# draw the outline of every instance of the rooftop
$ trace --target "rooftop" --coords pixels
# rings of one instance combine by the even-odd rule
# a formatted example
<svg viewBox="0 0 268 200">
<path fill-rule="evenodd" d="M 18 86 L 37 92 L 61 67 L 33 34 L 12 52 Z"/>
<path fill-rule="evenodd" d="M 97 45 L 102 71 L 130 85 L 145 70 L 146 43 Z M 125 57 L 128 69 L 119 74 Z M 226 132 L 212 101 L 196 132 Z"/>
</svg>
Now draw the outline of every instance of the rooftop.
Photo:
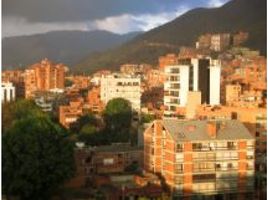
<svg viewBox="0 0 268 200">
<path fill-rule="evenodd" d="M 217 127 L 216 137 L 213 137 L 209 136 L 207 129 L 207 123 L 210 122 L 205 120 L 201 121 L 196 120 L 190 121 L 182 121 L 175 119 L 164 119 L 163 121 L 163 125 L 175 140 L 180 141 L 187 141 L 214 140 L 229 140 L 250 139 L 254 139 L 254 138 L 242 123 L 236 120 L 230 120 L 214 122 L 218 128 Z"/>
</svg>

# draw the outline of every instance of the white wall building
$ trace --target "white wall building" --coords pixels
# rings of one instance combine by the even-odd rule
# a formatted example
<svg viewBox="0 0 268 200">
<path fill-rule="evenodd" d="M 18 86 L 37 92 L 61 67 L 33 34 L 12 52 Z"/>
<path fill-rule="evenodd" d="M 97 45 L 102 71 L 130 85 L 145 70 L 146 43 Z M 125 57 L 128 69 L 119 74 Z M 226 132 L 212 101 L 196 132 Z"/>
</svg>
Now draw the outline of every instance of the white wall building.
<svg viewBox="0 0 268 200">
<path fill-rule="evenodd" d="M 136 112 L 140 112 L 141 106 L 141 81 L 139 77 L 127 75 L 119 74 L 120 73 L 116 74 L 108 75 L 102 77 L 101 80 L 101 100 L 106 104 L 107 104 L 109 100 L 116 98 L 123 98 L 127 100 L 131 103 L 132 109 L 136 111 Z"/>
<path fill-rule="evenodd" d="M 219 105 L 220 103 L 220 88 L 221 70 L 221 66 L 219 61 L 217 60 L 211 60 L 210 71 L 210 84 L 209 88 L 210 90 L 209 95 L 210 93 L 209 98 L 210 98 L 209 103 L 211 105 Z"/>
<path fill-rule="evenodd" d="M 2 83 L 1 92 L 2 98 L 2 102 L 7 102 L 15 100 L 15 86 L 12 86 L 14 85 L 10 82 L 4 82 L 6 83 Z"/>
<path fill-rule="evenodd" d="M 170 115 L 176 111 L 177 107 L 182 107 L 186 105 L 188 92 L 189 84 L 189 79 L 188 81 L 189 73 L 189 66 L 185 65 L 176 65 L 172 66 L 169 66 L 165 67 L 165 70 L 166 80 L 164 84 L 164 104 L 166 108 L 165 113 L 166 115 Z"/>
<path fill-rule="evenodd" d="M 165 72 L 166 80 L 164 84 L 164 102 L 165 108 L 164 116 L 173 116 L 176 114 L 176 110 L 180 107 L 186 107 L 188 99 L 188 91 L 197 91 L 201 92 L 201 103 L 216 105 L 220 103 L 220 70 L 221 72 L 220 62 L 217 60 L 212 60 L 209 58 L 193 58 L 191 59 L 181 59 L 178 65 L 168 66 L 165 67 Z"/>
</svg>

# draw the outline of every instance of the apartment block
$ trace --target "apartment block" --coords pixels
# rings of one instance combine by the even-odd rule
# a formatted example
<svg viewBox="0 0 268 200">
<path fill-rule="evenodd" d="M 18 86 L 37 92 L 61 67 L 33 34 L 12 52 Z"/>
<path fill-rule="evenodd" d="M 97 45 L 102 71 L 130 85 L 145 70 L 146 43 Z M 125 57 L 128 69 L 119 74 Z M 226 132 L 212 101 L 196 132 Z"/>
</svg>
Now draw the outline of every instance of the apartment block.
<svg viewBox="0 0 268 200">
<path fill-rule="evenodd" d="M 238 33 L 233 35 L 233 44 L 234 46 L 238 46 L 242 44 L 246 41 L 248 40 L 249 34 L 246 32 L 240 32 Z"/>
<path fill-rule="evenodd" d="M 59 121 L 64 127 L 69 128 L 71 123 L 75 122 L 79 117 L 83 115 L 83 102 L 80 100 L 76 100 L 78 101 L 72 101 L 68 104 L 70 105 L 60 106 L 59 107 Z"/>
<path fill-rule="evenodd" d="M 225 96 L 225 101 L 226 105 L 232 105 L 233 102 L 235 102 L 239 101 L 239 97 L 240 97 L 242 91 L 241 90 L 241 86 L 238 84 L 229 84 L 224 87 L 226 87 Z"/>
<path fill-rule="evenodd" d="M 65 72 L 65 68 L 67 68 L 62 64 L 54 64 L 50 61 L 48 59 L 44 59 L 39 63 L 35 64 L 30 67 L 31 70 L 34 70 L 37 90 L 43 91 L 47 91 L 51 89 L 59 88 L 60 89 L 64 89 Z"/>
<path fill-rule="evenodd" d="M 231 35 L 228 33 L 221 33 L 219 34 L 213 34 L 211 37 L 211 44 L 210 49 L 214 51 L 221 51 L 228 47 L 231 43 Z"/>
<path fill-rule="evenodd" d="M 88 91 L 88 95 L 87 100 L 89 110 L 90 110 L 94 113 L 99 114 L 103 111 L 104 107 L 104 105 L 100 98 L 100 87 L 93 87 L 92 89 Z"/>
<path fill-rule="evenodd" d="M 155 120 L 144 132 L 144 167 L 146 171 L 161 175 L 172 192 L 174 199 L 192 199 L 205 197 L 207 199 L 246 199 L 244 198 L 253 199 L 254 183 L 255 140 L 243 124 L 237 120 L 209 121 L 204 120 L 200 121 L 190 120 L 192 121 L 182 121 L 175 119 Z"/>
<path fill-rule="evenodd" d="M 139 77 L 135 76 L 120 74 L 114 74 L 110 75 L 104 76 L 101 78 L 100 97 L 104 104 L 107 104 L 109 100 L 116 98 L 123 98 L 127 100 L 131 103 L 132 109 L 136 111 L 136 112 L 140 112 L 141 106 L 141 81 Z"/>
<path fill-rule="evenodd" d="M 149 71 L 147 70 L 150 70 L 152 68 L 151 65 L 145 64 L 124 64 L 120 66 L 120 72 L 126 74 L 135 75 L 142 74 L 140 75 L 145 74 Z"/>
<path fill-rule="evenodd" d="M 206 49 L 210 48 L 211 42 L 211 34 L 204 34 L 206 35 L 201 35 L 198 39 L 198 41 L 196 43 L 196 48 L 199 49 Z"/>
<path fill-rule="evenodd" d="M 221 68 L 219 60 L 212 60 L 208 58 L 192 58 L 190 59 L 181 59 L 178 61 L 178 65 L 171 65 L 165 67 L 165 71 L 166 79 L 164 85 L 164 104 L 166 108 L 165 115 L 167 116 L 176 115 L 176 110 L 180 107 L 185 107 L 187 103 L 188 91 L 201 91 L 201 103 L 205 103 L 213 105 L 216 105 L 220 103 L 220 80 Z"/>
<path fill-rule="evenodd" d="M 150 88 L 154 87 L 158 87 L 163 86 L 165 79 L 165 75 L 163 71 L 156 69 L 152 69 L 148 71 L 145 75 L 145 81 L 148 87 Z"/>
<path fill-rule="evenodd" d="M 2 82 L 1 87 L 1 95 L 2 103 L 13 101 L 15 100 L 16 96 L 15 92 L 15 88 L 13 84 L 10 82 Z"/>
<path fill-rule="evenodd" d="M 72 77 L 65 78 L 67 79 L 71 81 L 72 81 L 73 85 L 73 87 L 77 88 L 78 89 L 87 89 L 90 85 L 90 80 L 88 76 L 70 76 Z"/>
<path fill-rule="evenodd" d="M 172 65 L 176 65 L 178 60 L 178 56 L 175 54 L 166 54 L 168 55 L 159 57 L 159 69 L 163 71 L 164 71 L 165 66 Z"/>
</svg>

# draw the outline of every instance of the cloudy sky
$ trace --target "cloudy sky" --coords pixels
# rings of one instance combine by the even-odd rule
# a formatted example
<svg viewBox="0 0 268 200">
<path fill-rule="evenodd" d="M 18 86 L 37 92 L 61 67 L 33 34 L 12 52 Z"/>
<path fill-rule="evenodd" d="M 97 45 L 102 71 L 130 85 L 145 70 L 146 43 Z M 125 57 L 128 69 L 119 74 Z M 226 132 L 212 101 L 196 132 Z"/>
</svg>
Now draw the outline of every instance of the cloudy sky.
<svg viewBox="0 0 268 200">
<path fill-rule="evenodd" d="M 81 30 L 85 31 L 96 30 L 105 30 L 121 34 L 134 31 L 146 31 L 172 20 L 191 9 L 199 7 L 218 7 L 230 0 L 2 0 L 2 36 L 5 37 L 21 35 L 28 35 L 58 30 Z"/>
</svg>

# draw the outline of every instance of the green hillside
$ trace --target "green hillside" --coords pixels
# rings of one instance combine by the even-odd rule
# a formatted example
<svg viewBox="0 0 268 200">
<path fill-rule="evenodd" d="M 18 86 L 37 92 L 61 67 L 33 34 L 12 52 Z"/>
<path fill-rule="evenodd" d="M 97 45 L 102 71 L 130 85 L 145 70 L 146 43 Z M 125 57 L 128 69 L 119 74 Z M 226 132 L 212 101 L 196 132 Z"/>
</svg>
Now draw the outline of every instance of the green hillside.
<svg viewBox="0 0 268 200">
<path fill-rule="evenodd" d="M 100 53 L 91 54 L 83 59 L 73 68 L 74 72 L 79 73 L 83 72 L 90 73 L 102 68 L 113 69 L 111 70 L 118 69 L 121 64 L 128 63 L 143 63 L 156 64 L 159 56 L 172 52 L 178 52 L 180 46 L 193 46 L 199 35 L 210 32 L 214 33 L 219 32 L 231 32 L 244 31 L 249 32 L 249 39 L 245 46 L 259 50 L 264 54 L 266 54 L 266 0 L 233 0 L 219 8 L 214 8 L 210 9 L 206 8 L 200 8 L 189 11 L 176 19 L 166 24 L 138 36 L 132 40 L 116 48 Z"/>
</svg>

